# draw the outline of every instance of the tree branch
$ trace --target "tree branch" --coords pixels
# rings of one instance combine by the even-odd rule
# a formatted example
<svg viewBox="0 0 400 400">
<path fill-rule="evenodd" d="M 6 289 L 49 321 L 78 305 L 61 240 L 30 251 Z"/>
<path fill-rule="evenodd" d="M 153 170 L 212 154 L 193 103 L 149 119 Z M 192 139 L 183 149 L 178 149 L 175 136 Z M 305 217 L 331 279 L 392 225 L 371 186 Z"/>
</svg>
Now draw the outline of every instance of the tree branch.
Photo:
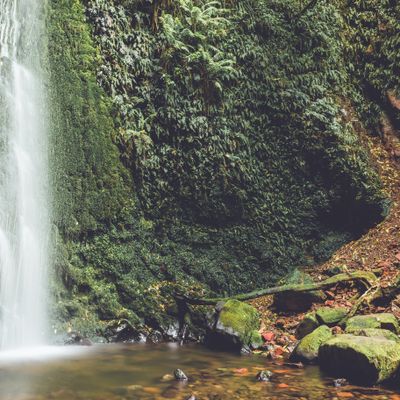
<svg viewBox="0 0 400 400">
<path fill-rule="evenodd" d="M 329 288 L 341 282 L 359 281 L 366 285 L 367 288 L 371 287 L 377 279 L 374 273 L 366 271 L 354 271 L 356 272 L 338 274 L 323 281 L 309 284 L 292 284 L 268 288 L 256 290 L 248 293 L 233 296 L 226 298 L 194 298 L 186 297 L 181 295 L 176 297 L 185 301 L 189 304 L 198 305 L 214 305 L 221 301 L 226 301 L 230 299 L 234 299 L 244 301 L 253 299 L 267 295 L 270 295 L 278 293 L 291 292 L 304 292 Z"/>
</svg>

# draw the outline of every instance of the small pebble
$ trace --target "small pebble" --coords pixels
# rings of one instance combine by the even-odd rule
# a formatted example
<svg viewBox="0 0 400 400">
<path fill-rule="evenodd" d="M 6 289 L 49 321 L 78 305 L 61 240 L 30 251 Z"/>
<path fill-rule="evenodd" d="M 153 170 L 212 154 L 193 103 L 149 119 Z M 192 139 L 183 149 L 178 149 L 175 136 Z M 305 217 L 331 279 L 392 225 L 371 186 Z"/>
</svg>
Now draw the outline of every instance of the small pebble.
<svg viewBox="0 0 400 400">
<path fill-rule="evenodd" d="M 188 380 L 188 378 L 184 372 L 180 369 L 176 369 L 174 372 L 174 376 L 176 380 L 179 380 L 184 381 Z"/>
<path fill-rule="evenodd" d="M 348 384 L 348 381 L 347 380 L 343 378 L 338 378 L 340 379 L 335 379 L 333 382 L 334 387 L 340 387 L 344 386 Z"/>
<path fill-rule="evenodd" d="M 271 378 L 273 374 L 272 372 L 267 370 L 262 370 L 264 371 L 261 371 L 256 375 L 256 379 L 259 381 L 266 382 L 270 381 L 270 377 Z"/>
</svg>

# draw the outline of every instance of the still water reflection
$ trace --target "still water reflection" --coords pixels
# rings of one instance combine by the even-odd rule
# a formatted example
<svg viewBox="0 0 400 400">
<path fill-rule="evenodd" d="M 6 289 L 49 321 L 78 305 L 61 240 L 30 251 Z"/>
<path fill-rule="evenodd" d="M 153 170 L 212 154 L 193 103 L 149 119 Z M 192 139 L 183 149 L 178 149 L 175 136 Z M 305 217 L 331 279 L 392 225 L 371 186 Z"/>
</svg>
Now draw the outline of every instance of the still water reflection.
<svg viewBox="0 0 400 400">
<path fill-rule="evenodd" d="M 178 347 L 174 345 L 99 345 L 91 347 L 78 347 L 42 348 L 35 351 L 24 351 L 0 355 L 0 400 L 44 400 L 48 399 L 71 400 L 83 400 L 186 399 L 193 395 L 199 400 L 268 399 L 338 399 L 343 398 L 385 400 L 400 400 L 400 395 L 393 391 L 380 388 L 365 388 L 350 386 L 339 388 L 333 387 L 331 378 L 322 375 L 317 367 L 311 366 L 302 369 L 272 362 L 261 356 L 236 356 L 224 353 L 216 353 L 197 346 Z M 168 374 L 172 374 L 175 368 L 181 368 L 189 377 L 188 383 L 181 383 L 169 380 Z M 257 382 L 254 377 L 261 369 L 268 369 L 275 373 L 272 381 L 267 383 Z"/>
</svg>

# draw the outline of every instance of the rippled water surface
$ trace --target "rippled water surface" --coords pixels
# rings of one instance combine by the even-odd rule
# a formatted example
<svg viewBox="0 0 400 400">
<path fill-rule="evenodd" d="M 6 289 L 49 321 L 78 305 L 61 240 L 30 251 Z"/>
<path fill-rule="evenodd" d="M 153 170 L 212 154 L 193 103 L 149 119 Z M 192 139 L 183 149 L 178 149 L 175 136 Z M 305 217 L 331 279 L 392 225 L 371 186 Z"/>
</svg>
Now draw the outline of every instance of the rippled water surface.
<svg viewBox="0 0 400 400">
<path fill-rule="evenodd" d="M 81 347 L 41 348 L 34 351 L 20 351 L 16 353 L 0 353 L 0 400 L 41 400 L 50 399 L 81 400 L 186 399 L 193 395 L 198 399 L 222 400 L 241 399 L 338 399 L 343 398 L 400 400 L 400 395 L 394 391 L 378 388 L 364 388 L 353 386 L 333 388 L 332 379 L 321 374 L 317 366 L 298 368 L 272 362 L 261 356 L 236 356 L 224 353 L 211 352 L 201 347 L 193 346 L 180 347 L 173 345 L 99 345 L 85 348 Z M 165 374 L 172 374 L 175 368 L 181 368 L 189 377 L 189 381 L 184 383 L 169 381 Z M 254 377 L 262 369 L 268 369 L 275 373 L 272 381 L 267 383 L 257 382 Z"/>
</svg>

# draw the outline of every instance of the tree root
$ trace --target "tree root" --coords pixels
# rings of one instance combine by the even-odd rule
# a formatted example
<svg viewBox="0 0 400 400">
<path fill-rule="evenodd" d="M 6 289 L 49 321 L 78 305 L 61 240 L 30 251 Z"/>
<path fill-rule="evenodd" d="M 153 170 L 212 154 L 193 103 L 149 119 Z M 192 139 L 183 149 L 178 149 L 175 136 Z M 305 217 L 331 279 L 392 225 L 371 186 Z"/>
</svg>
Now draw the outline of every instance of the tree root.
<svg viewBox="0 0 400 400">
<path fill-rule="evenodd" d="M 356 281 L 360 282 L 366 286 L 367 290 L 371 288 L 376 283 L 377 279 L 374 273 L 366 271 L 354 271 L 356 272 L 342 273 L 329 278 L 323 281 L 307 284 L 292 284 L 256 290 L 248 293 L 233 296 L 225 298 L 192 298 L 180 295 L 175 296 L 188 304 L 199 305 L 214 305 L 221 301 L 226 301 L 230 299 L 234 299 L 244 301 L 253 299 L 267 295 L 270 295 L 278 293 L 291 292 L 304 292 L 322 289 L 327 289 L 339 283 L 344 282 Z"/>
<path fill-rule="evenodd" d="M 338 324 L 338 325 L 342 327 L 346 324 L 347 320 L 355 315 L 359 309 L 365 302 L 369 305 L 370 305 L 372 301 L 381 295 L 381 288 L 379 285 L 375 284 L 376 285 L 371 286 L 366 292 L 357 299 L 353 306 L 347 314 Z"/>
</svg>

